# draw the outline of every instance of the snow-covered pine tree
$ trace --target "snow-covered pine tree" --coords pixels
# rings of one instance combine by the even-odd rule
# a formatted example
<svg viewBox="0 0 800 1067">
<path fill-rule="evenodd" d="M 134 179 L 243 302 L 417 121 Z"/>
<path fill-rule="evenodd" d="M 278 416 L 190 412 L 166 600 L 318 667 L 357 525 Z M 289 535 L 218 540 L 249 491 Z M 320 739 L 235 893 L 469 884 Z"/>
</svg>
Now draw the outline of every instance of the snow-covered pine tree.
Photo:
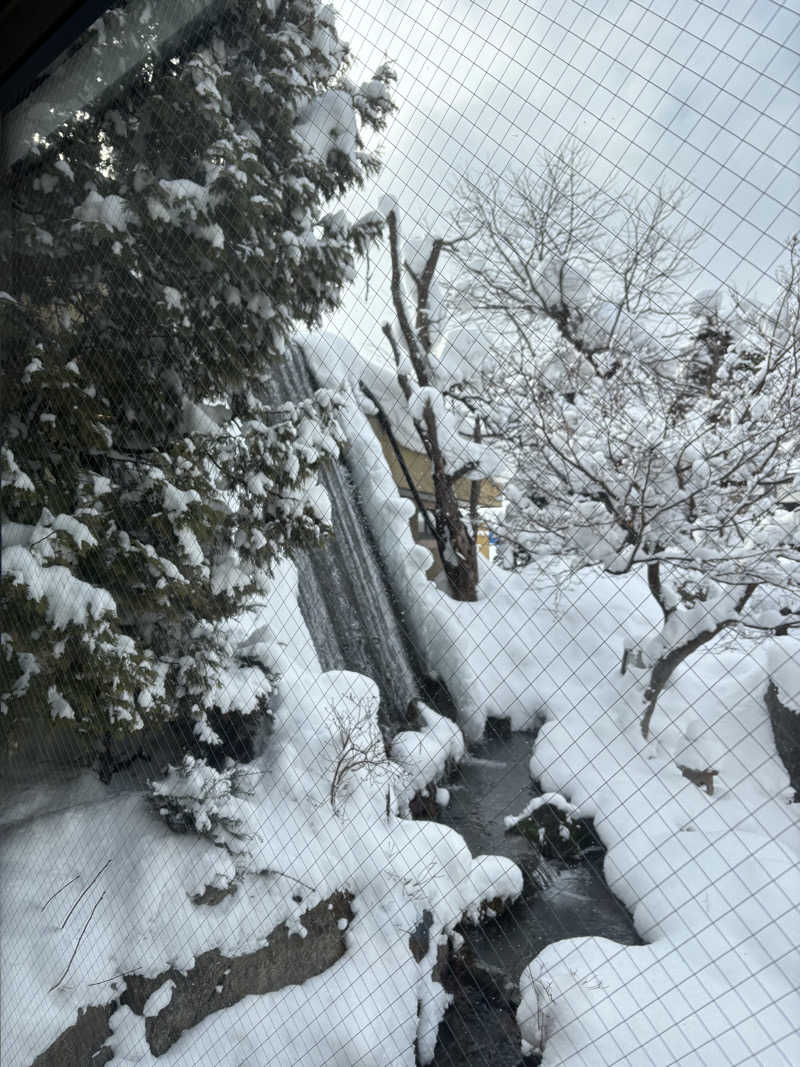
<svg viewBox="0 0 800 1067">
<path fill-rule="evenodd" d="M 363 128 L 381 129 L 391 109 L 388 67 L 360 87 L 347 80 L 348 50 L 338 37 L 331 9 L 313 0 L 230 0 L 212 23 L 174 51 L 152 51 L 113 99 L 75 116 L 5 177 L 12 210 L 1 236 L 8 292 L 2 294 L 2 576 L 4 615 L 0 669 L 0 740 L 11 746 L 50 723 L 97 750 L 118 736 L 168 718 L 188 717 L 199 739 L 215 742 L 208 718 L 262 707 L 270 684 L 262 669 L 237 663 L 224 625 L 247 596 L 260 588 L 277 556 L 315 540 L 327 529 L 326 507 L 314 490 L 314 470 L 341 444 L 336 397 L 326 394 L 275 410 L 269 402 L 270 364 L 280 359 L 295 321 L 314 324 L 335 305 L 360 253 L 381 228 L 373 219 L 354 225 L 327 205 L 379 166 L 362 141 Z M 120 9 L 107 13 L 88 33 L 82 53 L 159 40 L 158 8 L 148 6 L 146 20 Z"/>
</svg>

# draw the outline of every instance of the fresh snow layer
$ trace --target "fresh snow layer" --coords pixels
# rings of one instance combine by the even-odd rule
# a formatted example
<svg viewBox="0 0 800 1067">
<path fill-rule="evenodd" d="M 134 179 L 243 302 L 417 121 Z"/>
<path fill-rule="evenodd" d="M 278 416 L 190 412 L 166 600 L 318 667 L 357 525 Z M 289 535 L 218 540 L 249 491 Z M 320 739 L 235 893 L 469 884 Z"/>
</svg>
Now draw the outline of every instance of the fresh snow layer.
<svg viewBox="0 0 800 1067">
<path fill-rule="evenodd" d="M 568 939 L 549 945 L 521 976 L 522 1000 L 518 1015 L 524 1038 L 536 1049 L 544 1042 L 542 1066 L 624 1064 L 633 1067 L 663 1067 L 668 1064 L 695 1067 L 706 1064 L 790 1067 L 798 1062 L 800 1039 L 796 1033 L 797 995 L 787 977 L 774 981 L 775 967 L 760 953 L 746 958 L 727 951 L 726 943 L 712 936 L 694 940 L 691 951 L 679 950 L 669 941 L 628 948 L 602 938 Z"/>
<path fill-rule="evenodd" d="M 126 972 L 155 977 L 171 966 L 189 970 L 198 955 L 214 947 L 232 957 L 264 946 L 273 928 L 285 922 L 293 936 L 306 937 L 301 915 L 338 889 L 351 892 L 355 917 L 344 932 L 346 952 L 331 968 L 301 985 L 245 999 L 197 1024 L 156 1061 L 147 1050 L 143 1019 L 122 1007 L 111 1016 L 113 1064 L 230 1067 L 268 1062 L 277 1066 L 409 1067 L 432 1059 L 437 1029 L 451 997 L 431 978 L 439 946 L 465 914 L 478 918 L 485 903 L 515 897 L 521 886 L 521 873 L 502 857 L 472 857 L 461 836 L 447 826 L 398 818 L 393 791 L 406 782 L 409 771 L 385 759 L 377 721 L 378 691 L 374 681 L 346 671 L 323 674 L 297 603 L 296 569 L 286 561 L 277 566 L 268 596 L 244 608 L 231 630 L 250 660 L 278 675 L 274 730 L 260 758 L 249 766 L 246 795 L 231 810 L 226 799 L 208 805 L 206 776 L 189 774 L 179 787 L 195 796 L 198 826 L 208 826 L 208 834 L 173 833 L 140 793 L 126 792 L 121 782 L 104 787 L 87 771 L 7 790 L 0 805 L 0 918 L 2 922 L 0 1016 L 4 1067 L 26 1066 L 75 1020 L 80 1008 L 115 1000 L 123 991 Z M 423 710 L 424 734 L 439 747 L 423 752 L 426 770 L 464 752 L 459 729 L 430 710 Z M 376 763 L 342 774 L 332 803 L 331 785 L 345 738 L 360 752 L 379 753 Z M 427 910 L 433 916 L 426 955 L 417 963 L 408 942 Z M 224 889 L 236 881 L 239 888 L 212 907 L 191 902 L 209 886 Z M 156 1014 L 173 996 L 167 981 L 147 1000 L 145 1014 Z M 213 829 L 218 816 L 236 819 L 235 841 Z M 160 776 L 175 787 L 176 775 Z"/>
<path fill-rule="evenodd" d="M 457 725 L 420 702 L 419 706 L 422 729 L 414 731 L 401 731 L 392 739 L 391 758 L 405 771 L 405 778 L 398 792 L 398 801 L 401 812 L 406 813 L 410 802 L 416 793 L 437 782 L 444 774 L 448 764 L 455 764 L 463 758 L 465 751 L 463 735 Z"/>
<path fill-rule="evenodd" d="M 678 669 L 659 700 L 648 742 L 639 729 L 646 674 L 631 664 L 621 673 L 624 649 L 643 648 L 661 633 L 662 618 L 640 573 L 611 576 L 593 567 L 571 576 L 556 559 L 518 574 L 483 568 L 477 604 L 456 603 L 425 577 L 430 553 L 414 544 L 408 525 L 414 507 L 400 497 L 356 393 L 346 415 L 350 470 L 417 647 L 454 698 L 462 728 L 470 740 L 481 736 L 487 715 L 509 717 L 514 730 L 541 726 L 531 761 L 531 774 L 576 816 L 592 816 L 606 848 L 606 880 L 629 908 L 646 946 L 624 947 L 597 937 L 557 942 L 540 953 L 523 975 L 519 1021 L 527 1046 L 544 1049 L 544 1067 L 562 1064 L 696 1065 L 703 1063 L 786 1065 L 800 1063 L 800 949 L 800 810 L 777 752 L 763 697 L 771 679 L 784 703 L 800 712 L 800 642 L 792 637 L 747 641 L 726 634 L 705 646 Z M 320 383 L 336 387 L 362 374 L 363 359 L 341 338 L 315 334 L 302 341 Z M 717 771 L 711 796 L 684 776 L 680 768 Z"/>
</svg>

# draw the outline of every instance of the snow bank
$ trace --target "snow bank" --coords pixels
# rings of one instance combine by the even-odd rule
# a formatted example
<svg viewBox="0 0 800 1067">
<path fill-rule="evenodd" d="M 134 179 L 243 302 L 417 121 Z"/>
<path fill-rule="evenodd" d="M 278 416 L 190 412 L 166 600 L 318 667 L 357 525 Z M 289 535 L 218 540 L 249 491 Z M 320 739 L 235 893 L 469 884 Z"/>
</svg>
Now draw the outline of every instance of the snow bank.
<svg viewBox="0 0 800 1067">
<path fill-rule="evenodd" d="M 4 873 L 2 891 L 2 1001 L 3 1059 L 9 1066 L 27 1064 L 75 1020 L 78 1008 L 110 1001 L 121 993 L 120 973 L 133 972 L 153 977 L 172 964 L 182 970 L 191 967 L 196 955 L 215 945 L 229 956 L 257 947 L 261 934 L 306 909 L 291 900 L 293 885 L 279 878 L 243 877 L 238 892 L 212 909 L 195 907 L 190 900 L 210 886 L 224 887 L 236 874 L 231 854 L 198 836 L 172 833 L 151 810 L 141 795 L 110 796 L 101 784 L 86 776 L 81 806 L 27 816 L 17 809 L 14 825 L 5 827 L 0 844 L 0 865 Z"/>
<path fill-rule="evenodd" d="M 522 1002 L 517 1015 L 524 1037 L 533 1048 L 545 1047 L 542 1067 L 617 1064 L 645 1065 L 754 1064 L 788 1067 L 798 1062 L 800 1039 L 796 1032 L 797 1004 L 791 973 L 775 983 L 775 965 L 753 945 L 754 955 L 744 961 L 713 935 L 695 938 L 692 953 L 677 951 L 669 941 L 628 948 L 602 938 L 567 939 L 548 946 L 524 972 L 521 980 Z"/>
<path fill-rule="evenodd" d="M 605 872 L 609 885 L 633 913 L 635 928 L 649 944 L 643 948 L 622 947 L 599 939 L 583 939 L 550 945 L 523 974 L 523 999 L 518 1016 L 524 1038 L 535 1047 L 546 1037 L 544 1065 L 634 1063 L 796 1063 L 800 1050 L 786 1018 L 797 1018 L 800 920 L 800 820 L 784 768 L 777 756 L 763 699 L 768 678 L 786 649 L 784 642 L 714 642 L 685 664 L 659 702 L 650 743 L 640 737 L 641 683 L 629 687 L 614 656 L 612 634 L 622 648 L 631 607 L 618 596 L 604 596 L 603 612 L 595 610 L 595 597 L 615 579 L 591 574 L 564 596 L 547 634 L 554 656 L 548 673 L 559 689 L 548 694 L 547 713 L 531 759 L 531 773 L 545 788 L 565 794 L 581 816 L 593 815 L 595 828 L 607 848 Z M 683 776 L 679 767 L 716 770 L 712 796 Z M 609 636 L 604 646 L 596 640 L 601 624 Z"/>
<path fill-rule="evenodd" d="M 546 1037 L 544 1064 L 662 1063 L 737 1062 L 794 1063 L 800 1055 L 798 1038 L 786 1021 L 799 1013 L 800 820 L 784 768 L 777 756 L 763 698 L 768 678 L 787 651 L 784 640 L 759 644 L 716 641 L 684 665 L 658 703 L 652 741 L 645 743 L 639 730 L 641 688 L 625 686 L 610 648 L 596 645 L 595 629 L 602 618 L 623 646 L 630 607 L 610 596 L 601 615 L 591 611 L 598 584 L 614 579 L 594 576 L 574 587 L 571 604 L 549 630 L 560 689 L 548 699 L 548 718 L 538 735 L 530 770 L 545 788 L 565 793 L 580 815 L 594 815 L 595 829 L 608 848 L 604 869 L 610 887 L 633 912 L 635 927 L 649 944 L 643 948 L 622 947 L 599 939 L 583 939 L 550 945 L 526 970 L 518 1016 L 524 1038 L 536 1047 Z M 712 796 L 682 776 L 680 767 L 715 770 Z"/>
<path fill-rule="evenodd" d="M 199 954 L 216 947 L 229 958 L 258 949 L 281 922 L 302 938 L 302 915 L 337 889 L 352 893 L 354 918 L 344 933 L 346 952 L 336 964 L 315 978 L 264 996 L 252 996 L 205 1018 L 156 1061 L 164 1067 L 186 1063 L 232 1067 L 269 1062 L 281 1067 L 317 1067 L 321 1064 L 411 1067 L 432 1059 L 437 1029 L 451 998 L 432 977 L 439 947 L 466 912 L 478 917 L 487 902 L 516 895 L 522 874 L 507 861 L 487 856 L 474 861 L 461 836 L 447 826 L 398 818 L 392 791 L 404 772 L 386 759 L 377 722 L 378 690 L 371 680 L 349 672 L 322 673 L 296 599 L 297 577 L 292 563 L 278 565 L 268 596 L 245 607 L 231 628 L 251 662 L 259 662 L 278 677 L 274 730 L 261 757 L 248 767 L 246 790 L 223 789 L 225 774 L 193 774 L 197 767 L 162 777 L 162 800 L 182 790 L 196 802 L 190 811 L 201 833 L 173 833 L 141 794 L 115 793 L 84 772 L 65 784 L 46 783 L 5 796 L 0 819 L 2 1011 L 3 1064 L 24 1067 L 74 1021 L 80 1008 L 114 1002 L 123 991 L 126 972 L 156 977 L 170 966 L 189 970 Z M 113 1064 L 156 1064 L 147 1047 L 143 1018 L 121 1007 L 111 1017 Z M 463 740 L 456 726 L 424 708 L 423 720 L 429 745 L 420 758 L 435 767 L 463 752 Z M 331 784 L 340 768 L 344 743 L 375 758 L 347 763 L 332 801 Z M 238 886 L 212 907 L 191 902 L 209 886 L 222 889 Z M 172 994 L 168 982 L 147 1001 L 146 1012 L 155 1014 Z M 422 952 L 412 953 L 411 936 L 423 926 Z"/>
<path fill-rule="evenodd" d="M 402 731 L 396 734 L 392 742 L 390 757 L 405 771 L 405 780 L 397 795 L 400 812 L 406 813 L 410 802 L 417 793 L 440 780 L 449 764 L 455 764 L 463 758 L 465 751 L 464 739 L 460 729 L 451 721 L 420 702 L 419 707 L 422 729 L 415 731 Z"/>
<path fill-rule="evenodd" d="M 465 914 L 472 922 L 478 922 L 486 916 L 495 915 L 498 902 L 505 904 L 517 899 L 521 895 L 523 888 L 523 874 L 515 863 L 506 857 L 481 855 L 475 858 L 470 872 L 469 899 Z"/>
</svg>

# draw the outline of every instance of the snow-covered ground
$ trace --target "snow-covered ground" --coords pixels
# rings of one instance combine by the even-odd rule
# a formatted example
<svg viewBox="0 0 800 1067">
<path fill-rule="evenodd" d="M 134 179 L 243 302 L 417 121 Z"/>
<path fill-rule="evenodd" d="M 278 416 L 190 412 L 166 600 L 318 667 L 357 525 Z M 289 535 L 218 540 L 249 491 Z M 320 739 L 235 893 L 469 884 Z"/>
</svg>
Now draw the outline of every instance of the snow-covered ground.
<svg viewBox="0 0 800 1067">
<path fill-rule="evenodd" d="M 465 735 L 478 738 L 489 715 L 510 717 L 514 729 L 531 728 L 544 720 L 531 759 L 531 773 L 546 790 L 563 795 L 583 816 L 591 816 L 608 850 L 604 868 L 610 886 L 631 910 L 645 946 L 628 948 L 596 937 L 555 942 L 540 954 L 523 974 L 519 1023 L 528 1047 L 544 1048 L 544 1065 L 750 1064 L 785 1065 L 800 1063 L 800 812 L 777 752 L 763 699 L 769 678 L 778 684 L 784 704 L 800 710 L 800 642 L 791 636 L 754 642 L 721 637 L 683 664 L 659 702 L 648 741 L 640 732 L 643 675 L 635 669 L 620 673 L 623 649 L 657 631 L 661 618 L 641 575 L 611 576 L 592 568 L 571 576 L 553 567 L 512 574 L 485 567 L 477 604 L 456 603 L 425 577 L 430 554 L 413 542 L 408 525 L 413 505 L 397 496 L 390 473 L 359 398 L 347 411 L 348 463 L 417 646 L 453 695 Z M 315 334 L 303 342 L 320 383 L 335 388 L 363 377 L 368 363 L 343 339 Z M 716 770 L 712 795 L 688 780 L 679 767 Z M 386 407 L 397 401 L 391 390 L 381 399 Z"/>
<path fill-rule="evenodd" d="M 431 557 L 410 539 L 408 502 L 400 500 L 365 413 L 354 403 L 348 411 L 349 465 L 418 647 L 455 698 L 465 736 L 479 737 L 488 715 L 508 716 L 517 730 L 541 725 L 530 772 L 577 815 L 591 815 L 608 850 L 604 868 L 610 885 L 631 910 L 645 946 L 628 947 L 595 937 L 555 942 L 523 973 L 519 1023 L 528 1046 L 545 1048 L 544 1065 L 759 1063 L 769 1067 L 800 1062 L 800 913 L 800 825 L 785 770 L 777 756 L 763 699 L 768 677 L 775 679 L 785 704 L 800 708 L 800 642 L 789 637 L 754 643 L 718 640 L 685 664 L 659 702 L 649 742 L 639 732 L 641 676 L 619 670 L 626 638 L 644 639 L 659 623 L 639 575 L 615 578 L 597 572 L 512 574 L 485 567 L 477 604 L 456 604 L 424 577 Z M 483 902 L 520 893 L 521 872 L 500 857 L 472 857 L 458 833 L 444 826 L 398 818 L 414 789 L 464 750 L 452 725 L 425 711 L 421 733 L 398 736 L 393 761 L 340 773 L 343 738 L 366 751 L 377 743 L 377 691 L 371 680 L 344 672 L 322 673 L 297 605 L 295 569 L 279 566 L 267 600 L 240 616 L 237 633 L 250 655 L 280 676 L 274 731 L 235 807 L 240 831 L 234 848 L 220 848 L 207 836 L 173 833 L 140 794 L 106 788 L 86 772 L 4 795 L 0 825 L 3 1064 L 27 1064 L 75 1019 L 77 1008 L 118 998 L 124 972 L 156 976 L 172 965 L 188 969 L 197 955 L 215 946 L 231 956 L 253 950 L 283 921 L 302 938 L 301 914 L 340 888 L 355 895 L 344 955 L 334 966 L 299 986 L 240 1001 L 185 1032 L 159 1064 L 402 1065 L 429 1061 L 448 997 L 431 976 L 438 943 L 462 916 L 478 917 Z M 348 345 L 317 336 L 307 343 L 322 383 L 337 387 L 364 365 Z M 149 1064 L 143 1019 L 123 1007 L 112 1016 L 114 1064 Z M 408 948 L 424 909 L 434 915 L 428 951 L 418 962 Z M 209 886 L 225 888 L 236 878 L 240 888 L 212 907 L 198 907 L 189 899 Z M 683 776 L 678 765 L 717 770 L 712 796 Z M 167 983 L 147 1009 L 154 1014 L 173 993 Z"/>
<path fill-rule="evenodd" d="M 155 977 L 171 966 L 187 970 L 199 954 L 215 946 L 230 958 L 260 947 L 280 922 L 303 938 L 302 914 L 340 888 L 354 893 L 354 919 L 345 933 L 347 951 L 334 966 L 299 986 L 244 1000 L 203 1020 L 157 1060 L 158 1064 L 319 1066 L 413 1067 L 415 1040 L 423 1063 L 432 1057 L 438 1025 L 450 998 L 432 976 L 438 946 L 463 915 L 477 918 L 484 901 L 518 896 L 523 884 L 519 870 L 501 857 L 473 857 L 458 833 L 439 824 L 398 818 L 397 809 L 412 780 L 422 782 L 464 751 L 458 730 L 428 710 L 418 745 L 401 741 L 403 766 L 380 759 L 377 765 L 340 773 L 334 797 L 330 789 L 346 734 L 363 751 L 382 742 L 377 723 L 378 690 L 371 680 L 349 672 L 322 673 L 297 604 L 295 568 L 286 562 L 279 567 L 268 598 L 237 619 L 237 628 L 250 656 L 280 675 L 275 727 L 243 790 L 222 814 L 235 815 L 238 829 L 233 848 L 218 847 L 207 835 L 173 833 L 141 793 L 109 790 L 87 772 L 5 795 L 0 824 L 2 955 L 2 1043 L 4 1067 L 25 1066 L 74 1021 L 79 1007 L 110 1002 L 121 994 L 125 972 Z M 144 1020 L 123 1006 L 112 1017 L 114 1064 L 155 1064 L 145 1040 Z M 426 908 L 433 916 L 428 951 L 418 962 L 408 942 Z M 208 886 L 223 889 L 237 879 L 238 891 L 209 908 L 190 901 Z M 188 780 L 203 811 L 204 776 L 195 768 Z M 168 982 L 146 1009 L 154 1015 L 173 994 Z"/>
</svg>

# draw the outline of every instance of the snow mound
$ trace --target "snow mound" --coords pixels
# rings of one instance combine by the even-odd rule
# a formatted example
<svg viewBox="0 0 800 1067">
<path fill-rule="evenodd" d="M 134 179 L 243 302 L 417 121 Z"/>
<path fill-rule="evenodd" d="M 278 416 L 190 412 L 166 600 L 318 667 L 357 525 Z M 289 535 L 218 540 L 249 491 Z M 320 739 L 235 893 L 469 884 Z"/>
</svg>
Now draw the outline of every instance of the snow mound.
<svg viewBox="0 0 800 1067">
<path fill-rule="evenodd" d="M 460 729 L 452 722 L 420 702 L 419 706 L 423 729 L 416 731 L 400 731 L 392 740 L 391 759 L 405 771 L 405 782 L 398 796 L 398 801 L 401 811 L 406 811 L 414 795 L 440 779 L 449 764 L 455 764 L 463 758 L 465 751 L 464 739 Z"/>
</svg>

